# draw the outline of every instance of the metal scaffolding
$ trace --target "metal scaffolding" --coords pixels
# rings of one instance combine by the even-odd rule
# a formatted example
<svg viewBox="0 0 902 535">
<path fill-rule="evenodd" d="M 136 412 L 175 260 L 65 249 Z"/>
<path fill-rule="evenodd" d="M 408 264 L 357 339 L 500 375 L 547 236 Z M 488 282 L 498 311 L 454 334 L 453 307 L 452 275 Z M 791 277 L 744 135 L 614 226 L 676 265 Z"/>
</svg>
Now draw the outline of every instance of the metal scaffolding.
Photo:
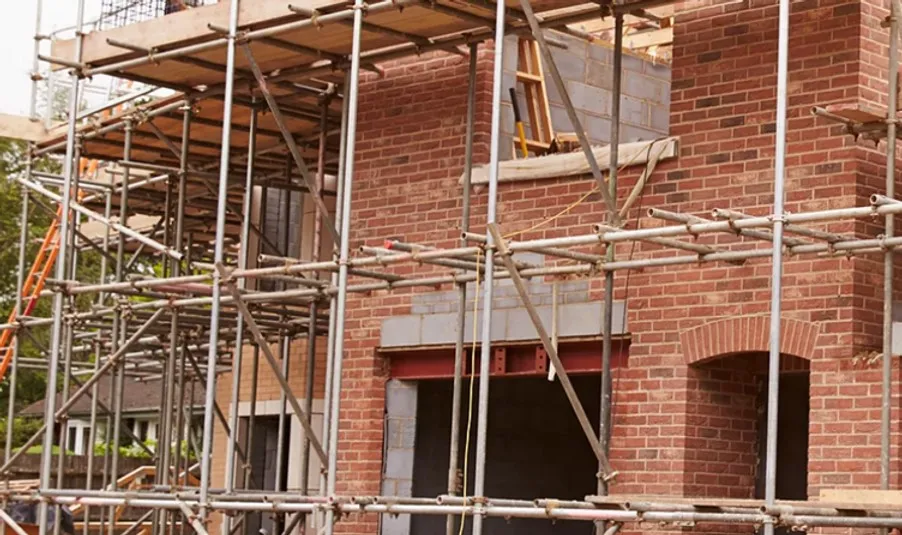
<svg viewBox="0 0 902 535">
<path fill-rule="evenodd" d="M 756 524 L 772 534 L 775 526 L 902 527 L 902 514 L 889 507 L 778 501 L 775 494 L 782 265 L 783 255 L 839 256 L 884 254 L 883 399 L 881 425 L 881 486 L 889 489 L 893 259 L 902 239 L 893 235 L 893 216 L 902 213 L 902 201 L 894 199 L 895 143 L 887 143 L 885 195 L 872 195 L 869 205 L 789 214 L 784 211 L 789 20 L 789 0 L 780 0 L 773 215 L 756 217 L 723 207 L 705 218 L 651 208 L 645 214 L 655 225 L 624 229 L 617 200 L 618 150 L 613 142 L 606 177 L 590 146 L 554 61 L 543 28 L 555 28 L 600 15 L 613 16 L 618 31 L 626 14 L 669 2 L 664 0 L 603 3 L 556 16 L 536 14 L 529 0 L 520 0 L 519 9 L 491 1 L 494 15 L 479 15 L 437 2 L 390 0 L 320 11 L 293 6 L 275 26 L 239 29 L 239 0 L 230 2 L 228 28 L 211 25 L 208 39 L 162 50 L 150 50 L 110 40 L 108 46 L 131 52 L 127 58 L 96 65 L 83 62 L 83 0 L 79 2 L 73 58 L 40 58 L 70 71 L 71 89 L 66 135 L 30 147 L 23 185 L 17 317 L 0 328 L 12 332 L 9 417 L 12 422 L 17 369 L 40 367 L 48 372 L 44 425 L 15 453 L 9 426 L 2 472 L 6 475 L 29 446 L 43 443 L 39 489 L 3 489 L 4 500 L 40 503 L 40 535 L 47 535 L 50 510 L 63 505 L 83 507 L 86 534 L 90 508 L 102 532 L 116 533 L 117 506 L 148 510 L 155 535 L 189 527 L 206 535 L 211 512 L 222 513 L 221 535 L 235 533 L 249 511 L 278 514 L 284 535 L 298 526 L 319 525 L 327 535 L 346 513 L 447 515 L 450 535 L 461 517 L 473 517 L 473 535 L 481 535 L 486 516 L 597 521 L 605 534 L 635 522 Z M 618 271 L 721 262 L 738 263 L 757 258 L 772 258 L 765 500 L 638 500 L 606 495 L 618 469 L 610 458 L 613 282 Z M 454 366 L 448 494 L 439 497 L 343 496 L 337 494 L 345 326 L 349 294 L 455 285 L 460 298 Z M 460 242 L 454 249 L 397 241 L 351 250 L 351 231 L 360 69 L 381 72 L 378 63 L 430 50 L 469 55 L 465 160 Z M 480 281 L 483 296 L 479 377 L 489 377 L 493 297 L 498 280 L 512 280 L 598 463 L 598 495 L 577 501 L 495 499 L 484 497 L 490 380 L 479 381 L 474 498 L 456 495 L 469 281 Z M 606 218 L 583 233 L 545 239 L 511 240 L 497 223 L 504 35 L 531 34 L 561 95 L 607 212 Z M 53 446 L 66 444 L 67 413 L 80 399 L 91 398 L 91 427 L 105 419 L 116 442 L 122 433 L 122 396 L 126 376 L 161 384 L 161 445 L 191 443 L 198 462 L 164 445 L 157 454 L 153 486 L 138 491 L 122 488 L 118 449 L 108 449 L 100 460 L 88 449 L 89 467 L 103 466 L 103 485 L 77 489 L 61 487 L 67 448 L 60 447 L 54 481 Z M 604 277 L 605 294 L 601 421 L 591 422 L 525 286 L 525 279 L 564 276 Z M 244 359 L 252 359 L 250 400 L 253 419 L 260 354 L 281 388 L 280 419 L 297 418 L 304 431 L 304 471 L 312 454 L 324 467 L 318 496 L 280 489 L 250 490 L 253 472 L 246 458 L 254 443 L 253 427 L 241 438 L 238 417 Z M 86 77 L 103 73 L 156 84 L 160 80 L 128 70 L 172 59 L 221 76 L 221 82 L 200 89 L 168 86 L 183 93 L 147 104 L 120 98 L 121 111 L 109 117 L 79 112 L 79 92 Z M 487 234 L 472 233 L 470 207 L 478 46 L 486 40 L 494 43 Z M 57 263 L 40 296 L 53 301 L 50 317 L 25 315 L 27 224 L 32 207 L 52 203 L 60 208 Z M 312 256 L 303 262 L 289 252 L 286 240 L 274 244 L 263 214 L 270 191 L 303 194 L 316 208 Z M 309 54 L 309 48 L 278 40 L 279 31 L 351 26 L 349 56 L 314 50 L 321 60 L 281 66 L 265 74 L 251 45 L 256 42 Z M 466 32 L 434 37 L 413 36 L 365 21 L 364 14 L 389 13 L 416 3 L 471 24 Z M 874 238 L 849 237 L 803 225 L 884 216 L 885 234 Z M 327 336 L 324 425 L 318 434 L 311 419 L 317 338 Z M 815 114 L 846 123 L 850 131 L 892 141 L 897 138 L 896 99 L 892 96 L 882 124 L 863 125 L 817 109 Z M 293 340 L 308 340 L 305 392 L 298 392 L 289 384 L 288 354 Z M 202 385 L 206 396 L 201 435 L 195 438 L 184 424 L 186 392 Z M 893 0 L 890 19 L 889 96 L 897 93 L 900 0 Z M 211 456 L 216 429 L 225 431 L 225 481 L 212 482 Z M 19 345 L 42 329 L 51 333 L 42 359 L 22 359 Z M 78 261 L 89 251 L 101 254 L 102 266 L 97 282 L 77 278 Z M 661 251 L 639 259 L 614 258 L 616 243 L 650 243 Z M 81 175 L 81 158 L 104 158 L 107 181 Z M 220 406 L 216 398 L 218 375 L 231 371 L 230 408 Z M 39 172 L 33 164 L 39 158 L 62 154 L 62 175 Z M 613 103 L 620 103 L 621 45 L 614 48 Z M 97 384 L 105 379 L 114 383 L 112 408 L 98 403 Z M 380 33 L 394 44 L 363 50 L 362 33 Z M 429 265 L 429 273 L 404 277 L 391 268 L 400 264 Z M 220 143 L 197 141 L 193 129 L 220 128 Z M 155 215 L 151 228 L 131 228 L 129 214 Z M 518 261 L 517 253 L 538 253 L 546 257 L 542 268 Z M 730 245 L 705 244 L 697 238 L 724 234 L 736 237 Z M 222 52 L 224 65 L 191 57 L 191 53 Z M 153 276 L 134 269 L 141 260 L 162 266 Z M 101 236 L 81 232 L 88 220 L 105 228 Z M 621 110 L 614 105 L 612 139 L 616 141 Z M 335 244 L 331 258 L 319 258 L 327 238 Z M 298 122 L 312 125 L 309 137 L 298 136 Z M 13 519 L 0 515 L 5 526 L 24 534 Z M 337 198 L 334 215 L 327 206 L 327 195 Z M 75 304 L 82 295 L 92 300 L 90 308 Z M 222 108 L 217 119 L 205 115 L 211 107 Z M 261 127 L 263 112 L 276 128 Z M 287 453 L 280 448 L 277 462 L 285 464 Z M 186 475 L 199 474 L 196 485 Z"/>
</svg>

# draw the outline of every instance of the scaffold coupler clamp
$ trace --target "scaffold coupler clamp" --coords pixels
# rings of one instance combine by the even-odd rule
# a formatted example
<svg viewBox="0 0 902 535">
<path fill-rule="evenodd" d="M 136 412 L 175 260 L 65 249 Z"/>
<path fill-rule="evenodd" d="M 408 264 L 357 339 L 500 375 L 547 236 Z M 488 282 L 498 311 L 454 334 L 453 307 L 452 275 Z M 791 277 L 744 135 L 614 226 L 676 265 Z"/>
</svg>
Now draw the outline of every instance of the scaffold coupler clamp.
<svg viewBox="0 0 902 535">
<path fill-rule="evenodd" d="M 619 471 L 615 470 L 610 470 L 612 471 L 606 473 L 604 472 L 598 472 L 596 476 L 603 481 L 607 483 L 608 482 L 615 481 L 617 476 L 619 475 Z"/>
</svg>

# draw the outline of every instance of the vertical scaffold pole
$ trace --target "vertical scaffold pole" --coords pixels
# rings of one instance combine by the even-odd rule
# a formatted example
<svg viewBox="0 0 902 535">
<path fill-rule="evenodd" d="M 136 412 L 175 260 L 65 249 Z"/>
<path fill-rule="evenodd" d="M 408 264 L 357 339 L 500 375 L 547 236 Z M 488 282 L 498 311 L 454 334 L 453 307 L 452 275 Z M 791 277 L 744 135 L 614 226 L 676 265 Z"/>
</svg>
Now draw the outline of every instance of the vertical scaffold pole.
<svg viewBox="0 0 902 535">
<path fill-rule="evenodd" d="M 341 203 L 342 217 L 339 234 L 340 245 L 339 250 L 338 294 L 336 300 L 334 352 L 331 378 L 332 384 L 330 416 L 330 428 L 328 450 L 326 495 L 330 496 L 336 493 L 338 447 L 340 439 L 339 428 L 345 321 L 348 283 L 348 266 L 350 247 L 350 215 L 354 174 L 355 147 L 357 119 L 362 25 L 365 5 L 363 0 L 355 0 L 351 61 L 348 86 L 345 93 L 348 107 L 344 161 L 344 182 Z M 328 509 L 326 516 L 326 535 L 332 535 L 334 531 L 334 510 Z"/>
<path fill-rule="evenodd" d="M 785 163 L 786 155 L 787 99 L 790 0 L 780 0 L 779 8 L 778 57 L 774 181 L 773 238 L 771 297 L 770 336 L 768 367 L 766 455 L 765 478 L 765 500 L 768 505 L 773 505 L 776 498 L 777 443 L 780 370 L 781 313 L 783 254 Z M 767 522 L 764 526 L 765 535 L 774 535 L 774 522 Z"/>
<path fill-rule="evenodd" d="M 335 343 L 338 338 L 336 328 L 337 304 L 337 295 L 333 293 L 330 297 L 329 328 L 327 339 L 326 368 L 323 401 L 323 415 L 322 442 L 329 448 L 331 427 L 332 373 L 335 357 Z M 336 195 L 335 224 L 341 229 L 343 213 L 342 209 L 343 203 L 345 171 L 345 158 L 347 146 L 347 137 L 349 106 L 349 99 L 345 93 L 342 104 L 342 116 L 339 143 L 339 150 L 338 171 L 336 179 Z M 326 496 L 327 478 L 324 469 L 320 477 L 320 494 Z M 338 274 L 333 270 L 329 281 L 335 287 L 338 282 Z M 350 85 L 350 74 L 346 73 L 343 87 L 345 91 Z M 333 260 L 339 260 L 336 250 L 333 244 Z M 325 523 L 326 515 L 318 517 Z"/>
<path fill-rule="evenodd" d="M 228 494 L 234 491 L 237 477 L 235 473 L 237 436 L 239 427 L 238 416 L 238 411 L 240 400 L 240 390 L 244 345 L 243 339 L 244 319 L 242 315 L 238 314 L 235 346 L 233 356 L 230 417 L 225 476 L 225 489 Z M 250 226 L 253 192 L 253 182 L 256 151 L 256 138 L 258 115 L 258 111 L 255 105 L 251 111 L 248 144 L 248 156 L 246 169 L 245 184 L 239 258 L 239 269 L 247 269 L 248 260 L 248 242 L 250 234 Z M 231 517 L 221 523 L 222 535 L 229 535 L 231 527 Z M 243 291 L 247 286 L 247 281 L 244 277 L 238 280 L 238 288 Z M 251 455 L 249 450 L 245 450 L 247 456 Z"/>
<path fill-rule="evenodd" d="M 21 185 L 21 207 L 19 233 L 20 231 L 17 266 L 17 275 L 15 305 L 15 315 L 18 319 L 23 314 L 23 292 L 25 281 L 25 259 L 27 252 L 28 239 L 29 189 Z M 10 341 L 12 345 L 12 355 L 9 385 L 7 421 L 5 440 L 4 463 L 9 461 L 12 450 L 18 368 L 18 361 L 20 349 L 20 338 L 22 326 L 20 325 Z M 33 159 L 33 144 L 28 146 L 25 175 L 28 180 L 32 181 Z M 5 522 L 0 529 L 0 535 L 6 535 L 6 527 Z M 4 488 L 9 489 L 9 477 L 5 477 L 4 482 Z M 4 497 L 2 505 L 5 511 L 7 499 Z"/>
<path fill-rule="evenodd" d="M 458 311 L 457 324 L 458 330 L 455 345 L 454 367 L 449 458 L 448 489 L 449 496 L 457 494 L 460 445 L 460 424 L 462 391 L 461 393 L 465 344 L 465 338 L 467 303 L 467 283 L 459 283 L 458 288 Z M 473 135 L 475 119 L 475 96 L 478 54 L 478 43 L 471 43 L 470 48 L 470 57 L 468 77 L 464 175 L 462 198 L 461 229 L 463 233 L 469 232 L 472 164 L 473 160 Z M 457 515 L 448 515 L 446 523 L 446 535 L 455 535 L 457 528 L 456 521 Z M 468 246 L 466 239 L 462 237 L 460 247 Z"/>
<path fill-rule="evenodd" d="M 881 437 L 880 477 L 881 489 L 888 490 L 890 486 L 891 425 L 893 332 L 894 251 L 888 249 L 884 254 L 884 281 L 882 371 Z M 886 176 L 885 195 L 890 198 L 895 198 L 896 149 L 898 94 L 898 79 L 899 69 L 898 62 L 900 13 L 898 0 L 892 0 L 890 4 L 889 27 L 889 46 L 887 132 Z M 894 215 L 886 215 L 884 237 L 889 238 L 894 236 Z"/>
<path fill-rule="evenodd" d="M 63 317 L 65 297 L 62 292 L 55 292 L 53 303 L 53 320 L 51 332 L 50 355 L 45 398 L 45 411 L 44 418 L 47 423 L 42 445 L 40 479 L 39 487 L 42 491 L 50 489 L 52 464 L 52 448 L 54 441 L 56 402 L 56 391 L 63 338 Z M 59 236 L 60 241 L 55 268 L 55 276 L 57 280 L 64 280 L 67 266 L 65 261 L 67 254 L 72 194 L 71 187 L 75 172 L 74 163 L 76 136 L 76 117 L 79 104 L 80 72 L 73 70 L 71 77 L 72 86 L 70 94 L 66 149 L 64 164 L 64 178 Z M 80 64 L 83 40 L 81 35 L 84 17 L 85 0 L 78 0 L 76 18 L 76 43 L 73 60 Z M 49 512 L 49 503 L 41 502 L 39 509 L 39 535 L 47 535 Z M 55 523 L 59 523 L 58 513 L 55 517 Z"/>
<path fill-rule="evenodd" d="M 110 480 L 113 490 L 117 490 L 118 480 L 119 447 L 122 421 L 122 395 L 124 387 L 124 363 L 120 362 L 114 370 L 113 383 L 113 398 L 112 441 L 106 441 L 113 446 L 106 448 L 110 453 Z M 111 342 L 111 351 L 115 352 L 118 348 L 121 341 L 127 338 L 128 323 L 123 310 L 117 305 L 117 310 L 113 319 Z M 129 217 L 128 207 L 130 187 L 130 169 L 126 166 L 123 171 L 119 216 L 121 222 L 127 222 Z M 117 241 L 115 280 L 120 283 L 124 280 L 125 266 L 125 238 L 120 232 Z M 123 155 L 124 160 L 130 160 L 134 125 L 132 119 L 126 119 Z M 115 506 L 109 506 L 108 513 L 110 521 L 108 535 L 114 535 L 115 527 Z"/>
<path fill-rule="evenodd" d="M 612 406 L 613 400 L 612 363 L 613 343 L 612 339 L 613 323 L 614 271 L 606 271 L 604 289 L 603 330 L 601 404 L 599 439 L 606 458 L 610 459 L 610 443 L 612 432 Z M 611 136 L 609 168 L 609 189 L 616 208 L 617 206 L 617 186 L 618 180 L 622 66 L 623 46 L 623 15 L 618 12 L 615 16 L 615 28 Z M 599 466 L 598 493 L 605 496 L 608 492 L 608 485 L 603 476 L 604 471 Z M 615 258 L 615 248 L 613 244 L 608 244 L 605 261 L 613 262 Z M 615 225 L 612 212 L 608 222 Z M 598 527 L 603 531 L 605 522 L 601 522 Z"/>
<path fill-rule="evenodd" d="M 494 275 L 494 241 L 492 235 L 488 232 L 486 244 L 483 307 L 482 330 L 480 356 L 476 454 L 474 488 L 474 496 L 483 497 L 485 493 L 485 486 L 489 400 L 489 380 L 491 356 L 492 306 Z M 496 22 L 494 44 L 493 82 L 491 116 L 489 183 L 487 206 L 487 226 L 496 222 L 500 142 L 501 98 L 503 90 L 503 61 L 505 26 L 505 2 L 499 1 L 496 5 Z M 478 505 L 474 513 L 472 535 L 482 535 L 483 523 L 482 505 Z"/>
<path fill-rule="evenodd" d="M 37 105 L 40 75 L 40 62 L 39 58 L 41 42 L 44 38 L 41 32 L 42 24 L 42 16 L 43 0 L 36 0 L 36 6 L 35 29 L 33 48 L 33 62 L 31 76 L 32 83 L 29 113 L 29 117 L 33 120 L 38 120 Z M 48 99 L 52 99 L 52 94 L 48 94 Z"/>
<path fill-rule="evenodd" d="M 214 249 L 214 263 L 218 265 L 224 261 L 224 240 L 227 202 L 233 102 L 237 27 L 238 23 L 239 0 L 232 0 L 230 4 L 229 19 L 229 26 L 223 107 L 221 147 Z M 204 417 L 204 429 L 201 448 L 200 515 L 201 522 L 206 522 L 208 513 L 207 505 L 210 483 L 213 428 L 213 407 L 215 399 L 217 350 L 219 339 L 220 302 L 222 294 L 220 270 L 213 270 L 213 281 L 206 383 Z"/>
</svg>

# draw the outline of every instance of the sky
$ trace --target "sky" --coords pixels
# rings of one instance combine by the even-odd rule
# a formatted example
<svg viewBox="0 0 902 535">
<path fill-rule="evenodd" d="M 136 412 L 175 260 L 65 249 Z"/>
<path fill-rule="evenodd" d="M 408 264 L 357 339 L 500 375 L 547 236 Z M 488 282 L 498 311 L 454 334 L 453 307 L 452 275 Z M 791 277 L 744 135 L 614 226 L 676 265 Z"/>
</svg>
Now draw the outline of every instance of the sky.
<svg viewBox="0 0 902 535">
<path fill-rule="evenodd" d="M 31 89 L 30 71 L 32 67 L 33 55 L 33 40 L 38 2 L 42 2 L 42 32 L 46 34 L 52 31 L 73 26 L 75 22 L 78 0 L 29 0 L 5 1 L 1 0 L 4 5 L 3 15 L 0 19 L 0 70 L 3 74 L 3 84 L 0 90 L 0 113 L 26 115 L 29 108 Z M 87 19 L 92 19 L 100 12 L 101 0 L 85 0 Z M 45 42 L 44 54 L 49 52 L 49 45 Z"/>
</svg>

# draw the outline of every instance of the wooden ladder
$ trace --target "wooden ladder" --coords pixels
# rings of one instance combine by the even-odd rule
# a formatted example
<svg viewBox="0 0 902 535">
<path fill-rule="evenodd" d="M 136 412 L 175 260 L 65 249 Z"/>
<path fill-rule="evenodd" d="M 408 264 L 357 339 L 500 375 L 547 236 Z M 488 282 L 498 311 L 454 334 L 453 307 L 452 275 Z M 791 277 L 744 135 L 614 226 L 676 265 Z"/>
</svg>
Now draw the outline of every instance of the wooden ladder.
<svg viewBox="0 0 902 535">
<path fill-rule="evenodd" d="M 527 147 L 533 155 L 543 155 L 548 153 L 554 139 L 547 91 L 542 64 L 537 43 L 532 39 L 520 38 L 518 42 L 518 69 L 516 73 L 517 82 L 523 86 L 526 103 L 526 109 L 530 126 L 527 141 Z M 514 145 L 513 153 L 516 158 L 518 151 L 518 139 L 515 132 L 513 141 Z"/>
</svg>

